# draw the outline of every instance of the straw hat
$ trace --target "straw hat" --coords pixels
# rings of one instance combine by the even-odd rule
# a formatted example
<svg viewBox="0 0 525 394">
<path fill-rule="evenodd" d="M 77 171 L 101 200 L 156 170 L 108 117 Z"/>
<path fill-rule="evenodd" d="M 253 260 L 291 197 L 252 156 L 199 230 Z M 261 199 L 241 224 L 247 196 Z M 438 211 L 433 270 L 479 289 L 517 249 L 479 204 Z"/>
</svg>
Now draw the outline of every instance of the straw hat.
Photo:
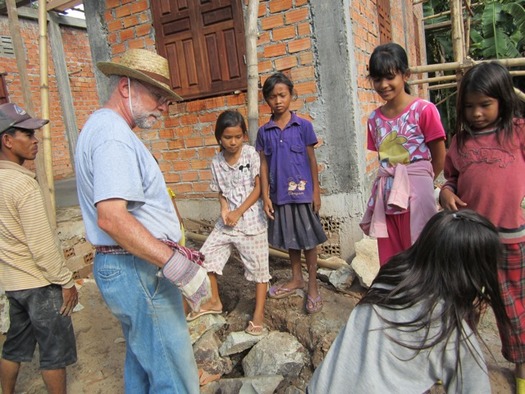
<svg viewBox="0 0 525 394">
<path fill-rule="evenodd" d="M 118 61 L 112 62 L 97 62 L 98 69 L 107 76 L 114 75 L 126 76 L 149 84 L 159 88 L 165 92 L 167 96 L 176 100 L 183 100 L 180 96 L 171 90 L 170 85 L 170 77 L 167 59 L 153 52 L 143 49 L 128 49 Z"/>
</svg>

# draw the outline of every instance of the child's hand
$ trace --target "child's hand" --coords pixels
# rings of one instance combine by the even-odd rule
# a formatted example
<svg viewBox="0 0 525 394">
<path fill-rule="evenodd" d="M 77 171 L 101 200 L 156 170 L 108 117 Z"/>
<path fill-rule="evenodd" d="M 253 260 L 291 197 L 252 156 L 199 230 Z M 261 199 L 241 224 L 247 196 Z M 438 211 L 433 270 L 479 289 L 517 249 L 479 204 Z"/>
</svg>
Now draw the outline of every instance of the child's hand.
<svg viewBox="0 0 525 394">
<path fill-rule="evenodd" d="M 321 201 L 319 193 L 314 193 L 312 207 L 314 213 L 317 214 L 319 213 L 321 206 Z"/>
<path fill-rule="evenodd" d="M 221 217 L 224 223 L 227 225 L 227 219 L 229 212 L 229 210 L 225 209 L 223 210 L 221 210 Z"/>
<path fill-rule="evenodd" d="M 236 224 L 237 226 L 238 221 L 242 215 L 241 216 L 237 210 L 235 210 L 230 212 L 229 212 L 224 219 L 223 219 L 226 225 L 229 226 L 234 227 Z"/>
<path fill-rule="evenodd" d="M 468 204 L 461 200 L 453 191 L 448 188 L 443 188 L 440 193 L 439 197 L 440 205 L 445 209 L 453 211 L 457 211 L 460 209 L 457 207 L 466 207 Z"/>
<path fill-rule="evenodd" d="M 271 200 L 269 199 L 265 200 L 264 201 L 264 210 L 267 216 L 272 220 L 274 220 L 273 212 L 274 214 L 273 204 Z"/>
</svg>

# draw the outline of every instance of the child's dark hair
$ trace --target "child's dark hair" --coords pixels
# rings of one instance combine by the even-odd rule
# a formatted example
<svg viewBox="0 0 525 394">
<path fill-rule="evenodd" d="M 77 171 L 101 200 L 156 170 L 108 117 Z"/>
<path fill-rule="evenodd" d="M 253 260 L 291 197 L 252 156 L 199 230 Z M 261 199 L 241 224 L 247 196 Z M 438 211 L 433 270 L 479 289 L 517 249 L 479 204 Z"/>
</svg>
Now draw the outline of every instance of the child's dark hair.
<svg viewBox="0 0 525 394">
<path fill-rule="evenodd" d="M 522 116 L 523 105 L 514 90 L 514 88 L 511 75 L 503 65 L 496 61 L 492 61 L 475 65 L 466 72 L 462 78 L 459 86 L 457 98 L 457 126 L 456 124 L 457 141 L 459 149 L 463 148 L 467 138 L 474 134 L 465 118 L 465 95 L 472 93 L 479 93 L 498 100 L 499 116 L 497 127 L 498 142 L 510 141 L 514 131 L 514 118 Z M 503 141 L 500 138 L 500 131 L 503 136 Z"/>
<path fill-rule="evenodd" d="M 247 134 L 247 129 L 246 124 L 244 118 L 238 111 L 232 110 L 227 110 L 222 112 L 217 119 L 215 127 L 215 136 L 218 143 L 220 144 L 220 140 L 225 129 L 229 127 L 241 127 L 243 134 Z"/>
<path fill-rule="evenodd" d="M 437 334 L 427 337 L 424 343 L 397 343 L 402 346 L 418 351 L 431 348 L 445 340 L 468 341 L 464 330 L 463 321 L 468 322 L 473 331 L 477 334 L 476 324 L 481 304 L 486 303 L 492 306 L 496 318 L 501 327 L 509 327 L 509 322 L 501 296 L 498 283 L 497 266 L 502 258 L 502 248 L 496 228 L 485 218 L 471 210 L 462 210 L 458 212 L 442 211 L 433 216 L 426 224 L 417 241 L 408 249 L 395 256 L 381 268 L 371 287 L 359 303 L 364 304 L 372 304 L 389 309 L 400 310 L 421 304 L 419 315 L 405 322 L 391 321 L 383 318 L 388 327 L 398 328 L 406 332 L 425 330 L 428 334 L 431 328 L 439 327 Z M 457 332 L 461 334 L 456 337 L 452 336 Z M 457 353 L 461 349 L 458 342 Z"/>
<path fill-rule="evenodd" d="M 393 78 L 397 73 L 401 73 L 404 76 L 410 73 L 407 54 L 403 47 L 398 44 L 392 42 L 386 44 L 380 45 L 375 48 L 369 60 L 369 79 Z M 407 82 L 404 83 L 404 89 L 407 94 L 410 94 L 410 88 Z"/>
<path fill-rule="evenodd" d="M 264 83 L 262 88 L 263 96 L 265 100 L 269 97 L 276 84 L 282 83 L 288 87 L 291 95 L 295 94 L 294 93 L 294 85 L 292 81 L 284 74 L 280 72 L 277 72 L 268 77 Z"/>
</svg>

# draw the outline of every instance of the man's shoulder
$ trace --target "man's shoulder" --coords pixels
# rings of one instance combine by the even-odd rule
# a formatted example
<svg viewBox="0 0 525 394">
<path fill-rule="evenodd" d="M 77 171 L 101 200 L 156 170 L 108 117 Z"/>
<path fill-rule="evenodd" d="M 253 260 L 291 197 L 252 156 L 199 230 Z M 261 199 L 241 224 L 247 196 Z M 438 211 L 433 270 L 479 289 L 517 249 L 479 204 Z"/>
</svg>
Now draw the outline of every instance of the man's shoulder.
<svg viewBox="0 0 525 394">
<path fill-rule="evenodd" d="M 88 140 L 91 147 L 105 144 L 109 141 L 122 141 L 128 143 L 132 140 L 135 135 L 129 126 L 122 117 L 110 109 L 103 108 L 94 112 L 88 119 L 80 132 L 79 141 L 81 145 Z"/>
</svg>

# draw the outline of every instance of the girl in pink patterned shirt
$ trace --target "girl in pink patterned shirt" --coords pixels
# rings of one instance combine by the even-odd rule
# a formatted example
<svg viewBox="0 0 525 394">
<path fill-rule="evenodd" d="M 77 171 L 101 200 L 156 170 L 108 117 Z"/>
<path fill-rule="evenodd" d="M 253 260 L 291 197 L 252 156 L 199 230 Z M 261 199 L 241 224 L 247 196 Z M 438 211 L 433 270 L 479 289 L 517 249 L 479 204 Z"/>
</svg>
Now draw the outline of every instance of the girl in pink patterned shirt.
<svg viewBox="0 0 525 394">
<path fill-rule="evenodd" d="M 427 221 L 437 210 L 434 194 L 433 180 L 442 172 L 445 155 L 445 133 L 435 104 L 411 95 L 407 81 L 410 75 L 406 51 L 396 43 L 388 43 L 375 48 L 369 62 L 369 76 L 377 93 L 386 103 L 373 111 L 368 120 L 368 149 L 378 152 L 379 169 L 361 226 L 365 234 L 377 238 L 380 264 L 384 265 L 394 255 L 406 249 L 414 243 Z"/>
<path fill-rule="evenodd" d="M 221 208 L 221 216 L 200 251 L 206 256 L 202 266 L 208 271 L 212 292 L 211 300 L 202 306 L 200 310 L 189 313 L 186 320 L 191 321 L 203 315 L 222 313 L 223 307 L 219 294 L 217 275 L 221 275 L 234 247 L 236 248 L 245 267 L 245 277 L 248 281 L 255 282 L 255 311 L 245 330 L 250 335 L 261 335 L 264 331 L 264 310 L 268 283 L 270 278 L 269 269 L 269 254 L 266 218 L 260 198 L 260 160 L 255 148 L 245 143 L 247 131 L 244 119 L 239 112 L 229 110 L 220 114 L 216 122 L 215 136 L 222 150 L 213 157 L 211 168 L 212 176 L 211 189 L 217 192 Z"/>
</svg>

